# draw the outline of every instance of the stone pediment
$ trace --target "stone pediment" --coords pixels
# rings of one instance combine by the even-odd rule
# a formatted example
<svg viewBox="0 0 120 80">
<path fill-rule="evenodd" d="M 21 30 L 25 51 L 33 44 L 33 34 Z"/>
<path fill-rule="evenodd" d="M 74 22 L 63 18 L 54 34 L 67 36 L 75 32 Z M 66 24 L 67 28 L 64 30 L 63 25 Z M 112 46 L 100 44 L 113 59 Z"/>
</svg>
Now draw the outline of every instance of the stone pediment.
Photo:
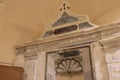
<svg viewBox="0 0 120 80">
<path fill-rule="evenodd" d="M 72 16 L 67 13 L 68 12 L 63 12 L 62 16 L 51 26 L 53 27 L 57 27 L 57 26 L 69 23 L 74 22 L 79 20 L 78 17 Z"/>
<path fill-rule="evenodd" d="M 62 13 L 60 16 L 52 25 L 48 26 L 48 29 L 47 27 L 44 33 L 43 32 L 42 38 L 45 38 L 59 35 L 64 34 L 64 36 L 67 32 L 67 34 L 73 32 L 75 32 L 86 29 L 93 27 L 95 27 L 95 25 L 90 22 L 88 17 L 83 15 L 84 16 L 81 16 L 74 14 L 67 10 L 67 8 L 66 4 L 63 4 L 63 6 L 64 6 L 62 10 L 64 10 L 60 13 Z"/>
<path fill-rule="evenodd" d="M 62 13 L 65 15 L 61 15 L 63 16 L 59 19 L 58 20 L 58 21 L 53 24 L 51 28 L 51 25 L 50 28 L 45 30 L 45 31 L 42 37 L 43 38 L 54 36 L 60 35 L 63 34 L 65 35 L 65 33 L 69 34 L 68 33 L 80 31 L 92 28 L 96 27 L 97 26 L 93 24 L 89 21 L 87 16 L 81 16 L 75 17 L 71 16 L 65 12 L 66 13 Z"/>
<path fill-rule="evenodd" d="M 63 26 L 59 26 L 55 27 L 50 26 L 51 28 L 46 30 L 42 37 L 41 37 L 38 39 L 32 42 L 27 43 L 23 45 L 16 47 L 16 48 L 18 52 L 18 54 L 24 54 L 28 56 L 36 56 L 38 51 L 43 50 L 44 52 L 44 50 L 48 51 L 52 50 L 56 50 L 60 48 L 68 47 L 68 46 L 70 47 L 71 46 L 83 44 L 97 42 L 101 42 L 101 43 L 106 40 L 104 39 L 109 39 L 109 37 L 112 41 L 111 36 L 112 38 L 118 36 L 120 33 L 119 34 L 120 30 L 120 22 L 111 24 L 109 24 L 101 26 L 97 26 L 89 22 L 88 18 L 85 16 L 81 16 L 83 17 L 74 17 L 76 20 L 79 19 L 77 23 L 71 23 L 71 21 L 68 25 L 64 24 Z M 70 17 L 71 15 L 65 12 L 60 19 L 61 21 L 61 19 L 66 17 Z M 119 43 L 119 38 L 118 41 Z M 118 35 L 116 35 L 117 33 Z"/>
<path fill-rule="evenodd" d="M 109 41 L 111 40 L 115 40 L 117 39 L 111 39 L 113 38 L 119 35 L 120 33 L 119 34 L 120 30 L 120 23 L 113 23 L 115 24 L 110 24 L 97 27 L 86 30 L 80 31 L 78 31 L 74 33 L 64 34 L 56 36 L 44 38 L 42 38 L 32 42 L 24 44 L 25 45 L 23 45 L 15 48 L 19 51 L 21 52 L 19 53 L 29 51 L 29 49 L 33 50 L 33 54 L 35 50 L 36 52 L 36 47 L 40 49 L 38 50 L 50 50 L 58 48 L 72 45 L 81 44 L 94 42 L 98 41 L 97 42 L 101 41 L 100 42 L 102 41 L 102 43 L 108 39 L 110 39 Z M 118 40 L 117 41 L 119 42 L 119 39 L 117 38 Z M 114 43 L 114 45 L 116 44 L 118 43 Z"/>
<path fill-rule="evenodd" d="M 99 26 L 97 26 L 91 23 L 90 22 L 86 16 L 74 16 L 69 13 L 66 12 L 66 8 L 64 3 L 63 13 L 59 19 L 52 25 L 47 29 L 46 30 L 42 37 L 36 40 L 37 41 L 30 42 L 20 46 L 16 47 L 17 58 L 18 60 L 17 65 L 22 63 L 19 62 L 20 58 L 23 58 L 25 62 L 25 70 L 28 76 L 25 80 L 53 80 L 66 80 L 71 78 L 71 74 L 75 74 L 74 79 L 72 80 L 109 80 L 109 77 L 108 70 L 110 74 L 114 75 L 112 71 L 120 71 L 119 68 L 114 69 L 114 64 L 119 65 L 116 67 L 119 67 L 120 60 L 119 56 L 120 50 L 120 22 L 105 25 Z M 65 74 L 69 74 L 68 78 L 64 77 Z M 114 52 L 115 57 L 113 58 L 111 54 Z M 107 66 L 107 64 L 113 66 L 111 67 Z M 120 78 L 116 77 L 114 78 L 118 79 Z M 76 74 L 79 78 L 77 79 Z M 116 62 L 111 64 L 111 62 Z M 58 79 L 58 75 L 60 76 Z M 41 77 L 37 76 L 40 75 Z M 119 75 L 119 74 L 120 73 L 116 74 Z"/>
</svg>

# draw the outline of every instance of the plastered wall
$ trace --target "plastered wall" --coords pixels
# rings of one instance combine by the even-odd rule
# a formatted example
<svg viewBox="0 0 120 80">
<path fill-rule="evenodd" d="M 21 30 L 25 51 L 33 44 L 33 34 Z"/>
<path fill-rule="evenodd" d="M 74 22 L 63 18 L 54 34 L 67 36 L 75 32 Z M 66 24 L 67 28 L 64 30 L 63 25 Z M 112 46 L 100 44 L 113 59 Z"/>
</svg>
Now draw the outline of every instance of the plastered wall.
<svg viewBox="0 0 120 80">
<path fill-rule="evenodd" d="M 60 12 L 59 10 L 60 6 L 64 0 L 24 0 L 3 0 L 1 4 L 0 2 L 0 62 L 12 63 L 13 65 L 15 57 L 15 52 L 13 46 L 16 45 L 24 44 L 25 42 L 29 42 L 34 40 L 38 38 L 43 32 L 45 28 L 45 26 L 50 24 L 55 21 L 58 16 Z M 68 0 L 68 3 L 70 3 L 71 11 L 77 14 L 82 15 L 88 15 L 90 19 L 90 21 L 96 24 L 100 24 L 100 25 L 113 22 L 118 21 L 120 20 L 120 15 L 119 17 L 120 11 L 120 1 L 118 0 L 115 1 L 111 0 L 94 0 L 90 1 L 86 0 Z"/>
</svg>

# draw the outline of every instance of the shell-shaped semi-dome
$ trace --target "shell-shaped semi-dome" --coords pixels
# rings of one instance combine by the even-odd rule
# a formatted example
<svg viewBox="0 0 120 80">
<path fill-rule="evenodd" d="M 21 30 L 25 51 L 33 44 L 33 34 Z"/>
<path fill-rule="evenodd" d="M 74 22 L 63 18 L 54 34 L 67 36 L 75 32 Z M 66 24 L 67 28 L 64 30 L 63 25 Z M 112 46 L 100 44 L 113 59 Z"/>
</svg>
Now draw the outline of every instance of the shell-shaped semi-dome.
<svg viewBox="0 0 120 80">
<path fill-rule="evenodd" d="M 56 72 L 59 73 L 66 73 L 77 72 L 81 72 L 82 70 L 82 65 L 80 60 L 76 60 L 75 58 L 64 58 L 66 59 L 62 59 L 58 61 L 56 68 Z"/>
</svg>

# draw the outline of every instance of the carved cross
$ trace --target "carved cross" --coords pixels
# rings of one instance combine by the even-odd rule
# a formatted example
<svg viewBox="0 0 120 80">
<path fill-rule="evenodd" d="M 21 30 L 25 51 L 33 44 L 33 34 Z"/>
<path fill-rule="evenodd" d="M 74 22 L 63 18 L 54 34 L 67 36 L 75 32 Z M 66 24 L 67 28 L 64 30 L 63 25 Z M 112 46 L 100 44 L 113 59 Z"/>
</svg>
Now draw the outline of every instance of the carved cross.
<svg viewBox="0 0 120 80">
<path fill-rule="evenodd" d="M 64 11 L 71 8 L 69 6 L 68 7 L 66 3 L 63 3 L 62 8 L 61 7 L 60 11 Z"/>
</svg>

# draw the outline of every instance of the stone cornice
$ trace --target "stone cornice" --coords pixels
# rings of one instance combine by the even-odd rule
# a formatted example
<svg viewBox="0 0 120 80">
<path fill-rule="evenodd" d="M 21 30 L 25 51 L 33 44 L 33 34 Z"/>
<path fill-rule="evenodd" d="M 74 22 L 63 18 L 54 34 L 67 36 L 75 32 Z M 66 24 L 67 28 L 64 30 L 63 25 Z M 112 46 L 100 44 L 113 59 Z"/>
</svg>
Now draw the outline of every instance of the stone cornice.
<svg viewBox="0 0 120 80">
<path fill-rule="evenodd" d="M 108 31 L 110 30 L 114 31 L 112 30 L 116 29 L 112 34 L 116 33 L 120 31 L 120 21 L 119 23 L 109 24 L 110 25 L 105 25 L 98 27 L 91 28 L 83 30 L 77 31 L 79 32 L 68 33 L 64 34 L 51 37 L 46 38 L 42 38 L 39 40 L 34 41 L 29 43 L 23 44 L 25 45 L 18 46 L 15 48 L 19 48 L 33 45 L 44 44 L 52 42 L 57 41 L 63 40 L 76 37 L 80 37 L 80 38 L 84 36 L 85 37 L 86 36 L 87 38 L 88 35 L 95 34 L 100 34 L 99 38 L 100 36 L 101 38 L 110 34 L 108 33 L 105 34 L 104 32 L 106 31 L 110 32 Z"/>
<path fill-rule="evenodd" d="M 104 50 L 116 48 L 120 48 L 120 33 L 116 36 L 114 36 L 110 38 L 104 39 L 103 39 L 99 41 L 101 45 L 102 45 Z"/>
<path fill-rule="evenodd" d="M 106 25 L 99 27 L 89 28 L 89 29 L 72 33 L 59 35 L 51 37 L 45 38 L 41 38 L 41 40 L 38 40 L 34 42 L 28 43 L 18 47 L 16 47 L 17 53 L 18 54 L 20 53 L 28 55 L 38 55 L 34 53 L 37 53 L 38 51 L 52 49 L 56 49 L 61 47 L 68 46 L 72 45 L 81 44 L 87 43 L 100 41 L 100 42 L 104 47 L 104 48 L 109 45 L 107 44 L 112 42 L 109 41 L 113 41 L 113 43 L 116 42 L 116 38 L 118 43 L 119 43 L 120 39 L 119 41 L 119 36 L 117 35 L 120 35 L 120 23 L 115 23 L 113 24 Z M 109 39 L 108 41 L 106 40 Z M 114 40 L 113 38 L 114 36 Z"/>
</svg>

